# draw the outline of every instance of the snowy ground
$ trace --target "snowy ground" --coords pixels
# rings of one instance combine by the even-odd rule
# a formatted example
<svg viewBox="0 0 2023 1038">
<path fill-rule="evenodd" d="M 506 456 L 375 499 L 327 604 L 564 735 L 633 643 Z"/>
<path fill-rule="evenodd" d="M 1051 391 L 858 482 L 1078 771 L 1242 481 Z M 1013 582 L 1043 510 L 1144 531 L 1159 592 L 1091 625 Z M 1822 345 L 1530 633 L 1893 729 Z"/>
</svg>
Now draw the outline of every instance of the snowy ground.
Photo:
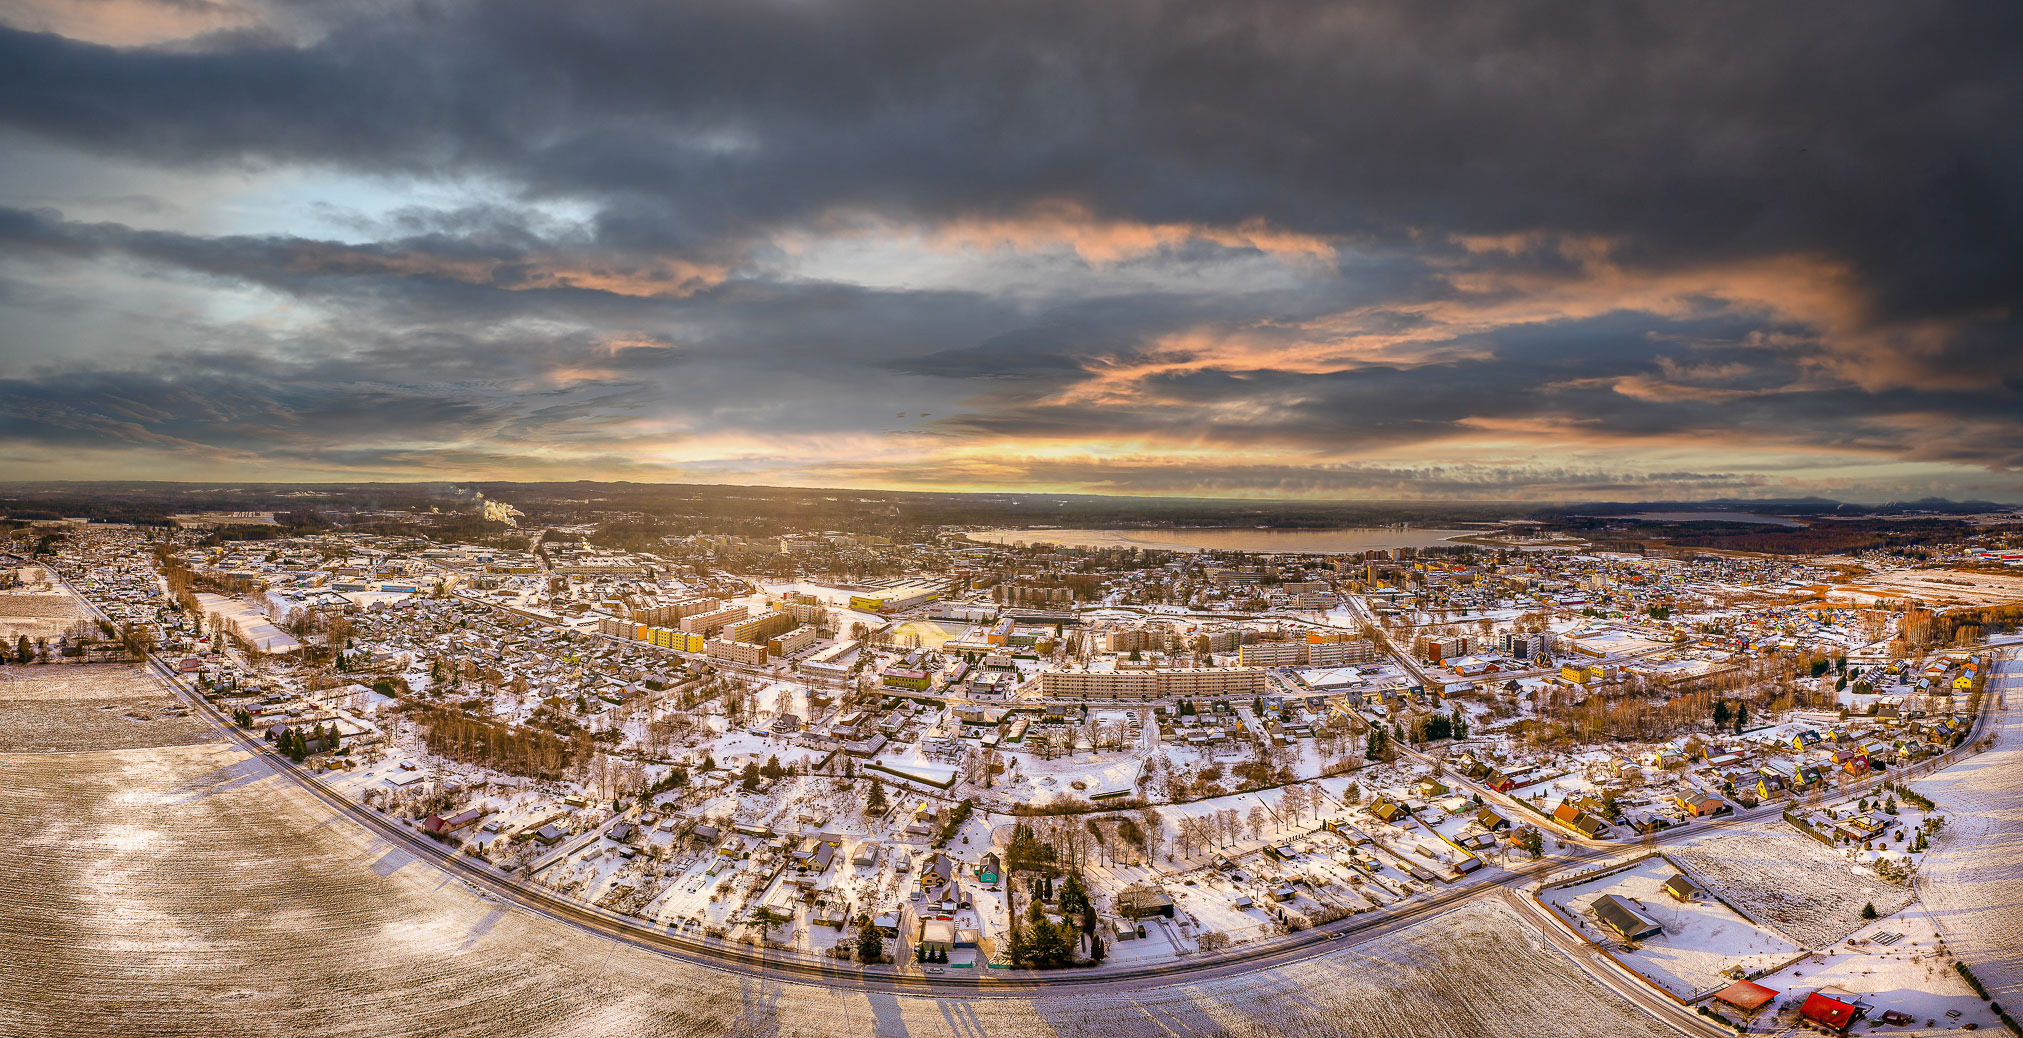
<svg viewBox="0 0 2023 1038">
<path fill-rule="evenodd" d="M 220 613 L 238 632 L 241 637 L 263 652 L 282 653 L 300 647 L 299 641 L 275 625 L 272 619 L 243 600 L 214 594 L 203 593 L 197 596 L 205 615 Z"/>
<path fill-rule="evenodd" d="M 1865 867 L 1858 868 L 1842 852 L 1829 848 L 1777 818 L 1728 827 L 1669 851 L 1699 880 L 1757 922 L 1815 949 L 1828 946 L 1860 928 L 1863 904 L 1872 902 L 1882 914 L 1893 913 L 1911 902 L 1912 890 L 1882 881 Z"/>
<path fill-rule="evenodd" d="M 1913 1023 L 1901 1028 L 1889 1028 L 1882 1033 L 1918 1036 L 1968 1034 L 1968 1024 L 1980 1031 L 2002 1033 L 2000 1022 L 1954 968 L 1952 955 L 1939 951 L 1942 942 L 1924 911 L 1916 909 L 1870 924 L 1852 938 L 1823 955 L 1809 956 L 1774 974 L 1758 978 L 1756 982 L 1781 993 L 1775 1006 L 1801 1002 L 1808 993 L 1831 985 L 1856 994 L 1871 1007 L 1871 1020 L 1892 1009 L 1913 1017 Z M 1796 1023 L 1796 1012 L 1788 1009 L 1777 1016 L 1780 1023 Z M 1900 935 L 1887 945 L 1875 941 L 1876 935 Z"/>
<path fill-rule="evenodd" d="M 176 745 L 207 741 L 216 737 L 210 725 L 192 713 L 189 707 L 137 664 L 0 665 L 0 751 L 42 752 L 71 749 Z"/>
<path fill-rule="evenodd" d="M 1996 574 L 1959 570 L 1935 569 L 1899 569 L 1882 571 L 1862 577 L 1852 583 L 1831 589 L 1828 597 L 1863 603 L 1884 599 L 1911 598 L 1935 604 L 2007 604 L 2023 601 L 2023 575 Z"/>
<path fill-rule="evenodd" d="M 54 640 L 69 631 L 85 613 L 82 603 L 59 585 L 50 585 L 47 590 L 38 590 L 32 575 L 24 573 L 23 578 L 30 587 L 0 593 L 0 632 L 9 651 L 14 650 L 19 637 L 26 636 L 32 643 L 39 639 Z"/>
<path fill-rule="evenodd" d="M 1969 758 L 1912 784 L 1914 789 L 1933 799 L 1950 822 L 1927 856 L 1920 884 L 1924 903 L 1953 946 L 2002 1004 L 2023 1007 L 2023 799 L 2017 792 L 2023 788 L 2023 665 L 2010 661 L 2000 663 L 1989 681 L 1990 693 L 1999 696 L 1991 728 L 1999 740 L 1992 750 Z"/>
<path fill-rule="evenodd" d="M 864 1035 L 868 1038 L 1098 1038 L 1343 1035 L 1352 1021 L 1358 1038 L 1571 1038 L 1659 1036 L 1662 1029 L 1536 939 L 1504 907 L 1479 903 L 1372 941 L 1271 970 L 1208 980 L 1165 982 L 1122 990 L 1019 993 L 990 998 L 873 993 L 751 978 L 674 961 L 497 903 L 342 818 L 256 759 L 216 741 L 202 746 L 0 757 L 10 795 L 0 798 L 0 1034 L 31 1036 L 175 1036 L 310 1031 L 336 1038 L 404 1033 L 499 1038 L 534 1036 Z"/>
<path fill-rule="evenodd" d="M 1591 904 L 1602 895 L 1613 894 L 1629 901 L 1646 915 L 1666 928 L 1664 934 L 1639 941 L 1632 951 L 1617 951 L 1616 957 L 1678 998 L 1690 998 L 1728 985 L 1732 980 L 1722 972 L 1736 966 L 1751 974 L 1781 966 L 1803 951 L 1797 945 L 1754 924 L 1710 897 L 1682 904 L 1660 888 L 1680 870 L 1660 855 L 1633 868 L 1583 883 L 1551 888 L 1542 897 L 1591 939 L 1608 946 L 1618 943 L 1618 937 L 1591 916 Z"/>
</svg>

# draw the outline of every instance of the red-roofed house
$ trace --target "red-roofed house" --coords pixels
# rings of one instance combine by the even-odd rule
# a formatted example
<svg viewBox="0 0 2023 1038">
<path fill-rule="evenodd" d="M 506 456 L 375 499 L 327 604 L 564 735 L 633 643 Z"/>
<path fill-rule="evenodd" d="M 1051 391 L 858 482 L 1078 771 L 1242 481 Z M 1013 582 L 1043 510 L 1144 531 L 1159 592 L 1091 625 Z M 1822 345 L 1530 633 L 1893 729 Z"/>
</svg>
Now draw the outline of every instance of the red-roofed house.
<svg viewBox="0 0 2023 1038">
<path fill-rule="evenodd" d="M 1817 992 L 1810 994 L 1801 1007 L 1801 1015 L 1808 1020 L 1836 1030 L 1847 1030 L 1862 1014 L 1857 1006 Z"/>
</svg>

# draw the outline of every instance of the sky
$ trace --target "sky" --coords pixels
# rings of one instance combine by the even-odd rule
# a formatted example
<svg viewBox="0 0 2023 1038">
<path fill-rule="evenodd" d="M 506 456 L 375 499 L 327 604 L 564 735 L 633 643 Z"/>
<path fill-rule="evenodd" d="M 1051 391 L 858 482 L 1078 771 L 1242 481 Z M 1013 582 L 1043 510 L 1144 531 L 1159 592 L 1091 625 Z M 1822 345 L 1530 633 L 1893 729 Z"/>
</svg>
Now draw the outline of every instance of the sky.
<svg viewBox="0 0 2023 1038">
<path fill-rule="evenodd" d="M 0 0 L 0 479 L 374 480 L 575 479 L 1311 499 L 1655 500 L 1798 496 L 2023 500 L 2023 8 L 2017 3 L 1063 3 L 276 0 Z"/>
</svg>

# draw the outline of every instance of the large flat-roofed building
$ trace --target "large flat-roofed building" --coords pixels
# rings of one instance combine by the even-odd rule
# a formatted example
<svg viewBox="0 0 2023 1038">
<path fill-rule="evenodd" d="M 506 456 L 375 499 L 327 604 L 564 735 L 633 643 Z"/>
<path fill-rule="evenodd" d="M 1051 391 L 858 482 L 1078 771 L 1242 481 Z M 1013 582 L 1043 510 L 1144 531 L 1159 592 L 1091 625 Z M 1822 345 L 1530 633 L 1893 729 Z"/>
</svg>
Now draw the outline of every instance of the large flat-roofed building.
<svg viewBox="0 0 2023 1038">
<path fill-rule="evenodd" d="M 767 649 L 765 645 L 719 639 L 713 639 L 705 642 L 705 651 L 709 657 L 745 665 L 754 666 L 765 664 L 767 657 Z"/>
<path fill-rule="evenodd" d="M 925 584 L 911 584 L 879 589 L 852 595 L 850 599 L 851 608 L 869 612 L 887 613 L 903 611 L 927 604 L 939 598 L 940 588 Z"/>
<path fill-rule="evenodd" d="M 599 619 L 598 630 L 600 634 L 629 639 L 639 638 L 647 625 L 630 620 L 607 617 Z"/>
<path fill-rule="evenodd" d="M 768 643 L 768 651 L 771 656 L 780 657 L 787 656 L 806 648 L 817 640 L 817 628 L 810 626 L 802 626 L 770 639 Z"/>
<path fill-rule="evenodd" d="M 800 663 L 800 668 L 805 671 L 831 677 L 841 677 L 851 675 L 851 666 L 847 659 L 859 651 L 859 642 L 846 640 L 837 642 L 813 653 Z"/>
<path fill-rule="evenodd" d="M 771 611 L 729 624 L 725 627 L 729 639 L 743 642 L 762 643 L 776 635 L 792 630 L 798 624 L 790 614 L 779 611 Z"/>
<path fill-rule="evenodd" d="M 1244 645 L 1239 649 L 1239 660 L 1243 665 L 1258 667 L 1291 666 L 1306 663 L 1308 656 L 1308 646 L 1303 642 L 1284 641 L 1280 642 L 1263 642 Z"/>
<path fill-rule="evenodd" d="M 708 636 L 728 625 L 746 618 L 748 611 L 747 607 L 740 605 L 692 615 L 682 618 L 678 623 L 679 629 L 685 632 Z"/>
<path fill-rule="evenodd" d="M 697 597 L 662 605 L 635 610 L 632 617 L 639 623 L 655 626 L 666 626 L 674 624 L 687 617 L 716 610 L 722 605 L 719 599 L 708 597 Z"/>
<path fill-rule="evenodd" d="M 1254 668 L 1174 668 L 1166 669 L 1103 671 L 1058 671 L 1040 674 L 1041 694 L 1051 698 L 1128 699 L 1218 695 L 1258 695 L 1266 691 L 1266 671 Z"/>
<path fill-rule="evenodd" d="M 1359 638 L 1339 641 L 1310 642 L 1307 646 L 1307 661 L 1309 665 L 1320 667 L 1340 666 L 1348 664 L 1374 662 L 1378 657 L 1378 650 L 1373 642 Z"/>
<path fill-rule="evenodd" d="M 700 635 L 683 632 L 663 627 L 647 627 L 639 639 L 655 646 L 688 652 L 702 652 L 704 648 L 704 638 Z"/>
<path fill-rule="evenodd" d="M 819 626 L 827 626 L 830 621 L 829 611 L 818 602 L 807 602 L 788 600 L 779 607 L 798 623 Z"/>
</svg>

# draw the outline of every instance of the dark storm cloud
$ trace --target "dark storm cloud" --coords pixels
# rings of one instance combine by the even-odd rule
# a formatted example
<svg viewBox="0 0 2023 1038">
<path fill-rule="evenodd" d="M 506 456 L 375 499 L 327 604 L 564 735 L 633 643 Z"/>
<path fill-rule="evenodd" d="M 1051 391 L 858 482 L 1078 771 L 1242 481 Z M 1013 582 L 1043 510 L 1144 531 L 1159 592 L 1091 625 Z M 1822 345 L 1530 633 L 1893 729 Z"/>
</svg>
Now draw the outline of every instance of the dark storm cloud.
<svg viewBox="0 0 2023 1038">
<path fill-rule="evenodd" d="M 234 35 L 196 46 L 122 50 L 10 31 L 0 34 L 0 121 L 92 148 L 193 164 L 305 159 L 365 169 L 494 174 L 533 193 L 598 199 L 603 237 L 629 248 L 696 243 L 852 206 L 932 217 L 1018 212 L 1037 198 L 1070 197 L 1104 214 L 1149 221 L 1269 222 L 1325 234 L 1568 232 L 1619 239 L 1625 257 L 1656 266 L 1798 250 L 1827 253 L 1859 270 L 1881 315 L 1949 313 L 2013 304 L 2023 277 L 2023 138 L 2002 128 L 2023 124 L 2022 8 L 2014 4 L 1560 5 L 1553 6 L 1036 4 L 563 4 L 527 3 L 373 5 L 305 47 Z"/>
<path fill-rule="evenodd" d="M 1514 467 L 1431 466 L 1403 467 L 1327 463 L 1308 465 L 1140 465 L 1090 458 L 1075 460 L 1044 460 L 1028 464 L 1035 483 L 1083 486 L 1102 492 L 1156 496 L 1171 494 L 1259 494 L 1292 497 L 1423 497 L 1457 499 L 1495 499 L 1549 496 L 1565 499 L 1657 499 L 1677 495 L 1690 500 L 1757 493 L 1770 482 L 1754 474 L 1685 471 L 1625 472 L 1537 465 Z M 888 482 L 931 475 L 896 465 L 866 467 L 846 474 L 854 478 Z M 947 476 L 989 478 L 988 471 L 940 473 Z"/>
<path fill-rule="evenodd" d="M 1660 323 L 1643 314 L 1615 314 L 1584 321 L 1508 330 L 1471 338 L 1489 359 L 1405 367 L 1375 364 L 1329 373 L 1223 368 L 1181 370 L 1136 379 L 1130 399 L 1093 407 L 1054 392 L 1072 389 L 1090 373 L 1085 357 L 1027 354 L 1012 388 L 986 395 L 981 405 L 942 424 L 953 434 L 1007 439 L 1175 437 L 1197 443 L 1250 448 L 1277 445 L 1306 450 L 1385 450 L 1468 435 L 1483 430 L 1545 422 L 1567 447 L 1728 441 L 1837 450 L 2010 469 L 2023 467 L 2023 420 L 2014 386 L 1994 381 L 1977 390 L 1924 391 L 1905 387 L 1872 393 L 1841 384 L 1807 385 L 1803 348 L 1768 354 L 1739 340 L 1756 325 L 1729 318 Z M 1686 344 L 1651 340 L 1652 328 L 1661 327 Z M 987 356 L 973 358 L 986 377 L 1005 377 L 986 368 Z M 980 350 L 935 361 L 952 366 Z M 1256 411 L 1240 406 L 1255 399 L 1272 402 Z"/>
<path fill-rule="evenodd" d="M 243 358 L 192 342 L 133 363 L 95 365 L 90 343 L 45 370 L 11 372 L 0 441 L 107 445 L 344 465 L 491 465 L 546 443 L 616 459 L 670 427 L 837 435 L 878 433 L 893 414 L 936 413 L 907 431 L 931 444 L 1134 441 L 1278 453 L 1271 461 L 1198 470 L 1201 488 L 1321 493 L 1418 482 L 1429 493 L 1530 484 L 1550 493 L 1637 494 L 1651 480 L 1716 492 L 1761 477 L 1720 471 L 1467 470 L 1341 466 L 1343 452 L 1398 452 L 1494 433 L 1575 449 L 1736 444 L 2007 470 L 2023 466 L 2023 134 L 2023 8 L 2013 4 L 1386 5 L 559 3 L 527 1 L 305 6 L 302 22 L 125 49 L 0 27 L 0 126 L 16 137 L 176 171 L 256 176 L 275 169 L 337 169 L 405 184 L 486 185 L 486 202 L 365 214 L 317 210 L 351 239 L 164 231 L 0 207 L 0 253 L 24 280 L 0 280 L 0 306 L 31 306 L 46 288 L 22 266 L 108 267 L 278 293 L 320 315 L 305 328 L 226 328 Z M 922 288 L 903 276 L 844 285 L 797 273 L 794 240 L 878 241 L 881 235 L 949 253 L 1009 249 L 1018 257 Z M 1030 478 L 1173 490 L 1174 471 L 1062 463 Z M 1226 263 L 1261 255 L 1293 274 L 1247 282 Z"/>
</svg>

